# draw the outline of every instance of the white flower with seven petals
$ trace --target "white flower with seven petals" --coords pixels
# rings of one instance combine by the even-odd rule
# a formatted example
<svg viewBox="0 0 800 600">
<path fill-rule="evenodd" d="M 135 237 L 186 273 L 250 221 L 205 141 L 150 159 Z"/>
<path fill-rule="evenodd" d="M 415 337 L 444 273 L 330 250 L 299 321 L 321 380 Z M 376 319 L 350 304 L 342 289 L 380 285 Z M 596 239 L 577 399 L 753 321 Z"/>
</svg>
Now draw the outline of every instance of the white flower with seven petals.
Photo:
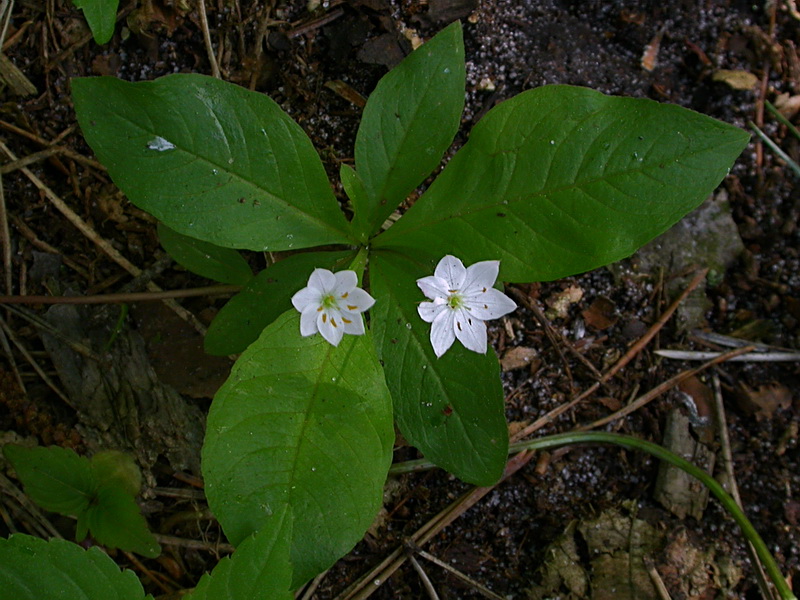
<svg viewBox="0 0 800 600">
<path fill-rule="evenodd" d="M 516 303 L 503 293 L 493 288 L 499 272 L 499 261 L 486 261 L 475 263 L 466 269 L 459 258 L 448 255 L 439 261 L 433 276 L 417 279 L 417 285 L 432 302 L 422 302 L 418 308 L 418 313 L 423 320 L 432 324 L 430 338 L 436 356 L 441 357 L 451 346 L 456 338 L 468 349 L 478 353 L 485 353 L 487 348 L 486 320 L 498 318 L 516 309 Z"/>
<path fill-rule="evenodd" d="M 300 334 L 305 337 L 319 332 L 326 341 L 337 347 L 345 333 L 355 335 L 362 335 L 365 331 L 361 314 L 372 306 L 375 302 L 371 295 L 357 286 L 358 280 L 356 273 L 351 270 L 340 271 L 335 274 L 328 270 L 316 268 L 309 278 L 307 286 L 294 294 L 291 300 L 294 307 L 301 313 L 300 326 Z"/>
</svg>

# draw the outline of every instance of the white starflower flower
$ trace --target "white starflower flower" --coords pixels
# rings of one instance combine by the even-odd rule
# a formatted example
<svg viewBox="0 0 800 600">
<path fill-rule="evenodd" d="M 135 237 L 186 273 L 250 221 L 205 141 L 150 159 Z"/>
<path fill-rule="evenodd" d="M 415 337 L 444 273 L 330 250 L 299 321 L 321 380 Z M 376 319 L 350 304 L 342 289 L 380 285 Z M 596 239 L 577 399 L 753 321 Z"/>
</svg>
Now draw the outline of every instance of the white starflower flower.
<svg viewBox="0 0 800 600">
<path fill-rule="evenodd" d="M 316 268 L 309 278 L 307 286 L 294 294 L 291 300 L 294 307 L 301 313 L 300 332 L 303 337 L 310 336 L 318 332 L 332 345 L 337 346 L 345 333 L 355 335 L 362 335 L 365 331 L 361 313 L 372 307 L 375 301 L 371 295 L 357 286 L 358 280 L 356 273 L 351 270 L 340 271 L 335 274 L 328 270 Z"/>
<path fill-rule="evenodd" d="M 475 263 L 466 269 L 459 258 L 448 255 L 440 260 L 433 275 L 416 280 L 417 285 L 432 302 L 422 302 L 418 308 L 418 313 L 423 320 L 432 324 L 430 338 L 436 356 L 441 357 L 450 347 L 456 338 L 468 349 L 480 353 L 485 353 L 487 348 L 486 320 L 498 318 L 516 309 L 516 303 L 503 293 L 493 288 L 499 272 L 499 261 L 486 261 Z"/>
</svg>

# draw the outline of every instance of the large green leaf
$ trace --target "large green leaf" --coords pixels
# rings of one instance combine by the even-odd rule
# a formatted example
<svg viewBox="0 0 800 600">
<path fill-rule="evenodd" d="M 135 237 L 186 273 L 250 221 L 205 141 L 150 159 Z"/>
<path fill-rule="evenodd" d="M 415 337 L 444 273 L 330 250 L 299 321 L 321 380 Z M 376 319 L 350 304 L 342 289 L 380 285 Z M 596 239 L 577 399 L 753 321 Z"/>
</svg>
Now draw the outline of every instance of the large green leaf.
<svg viewBox="0 0 800 600">
<path fill-rule="evenodd" d="M 175 74 L 149 82 L 132 83 L 109 77 L 72 79 L 74 105 L 85 138 L 127 198 L 177 231 L 224 247 L 274 251 L 350 241 L 349 225 L 341 212 L 316 151 L 302 129 L 267 96 L 209 77 L 193 74 Z"/>
<path fill-rule="evenodd" d="M 313 252 L 291 255 L 261 271 L 241 292 L 229 300 L 213 320 L 204 340 L 205 351 L 215 355 L 227 355 L 240 353 L 259 337 L 264 328 L 291 307 L 291 297 L 307 284 L 308 279 L 315 268 L 324 268 L 334 270 L 352 261 L 353 251 L 340 251 L 338 252 Z"/>
<path fill-rule="evenodd" d="M 524 92 L 492 109 L 474 128 L 469 139 L 422 198 L 396 224 L 373 241 L 373 247 L 422 248 L 433 261 L 449 253 L 469 263 L 487 259 L 501 259 L 500 278 L 506 281 L 532 281 L 553 279 L 588 270 L 628 256 L 698 205 L 717 185 L 748 141 L 748 134 L 736 128 L 689 110 L 644 99 L 610 97 L 588 89 L 557 85 Z"/>
<path fill-rule="evenodd" d="M 76 544 L 60 539 L 45 540 L 22 534 L 16 534 L 7 539 L 0 538 L 0 600 L 37 600 L 63 598 L 68 599 L 103 600 L 134 600 L 153 599 L 150 595 L 145 596 L 140 582 L 134 573 L 128 570 L 122 571 L 109 557 L 96 547 L 85 550 Z"/>
<path fill-rule="evenodd" d="M 370 258 L 371 290 L 377 301 L 371 313 L 371 326 L 394 403 L 395 419 L 400 430 L 408 441 L 422 451 L 426 458 L 465 481 L 479 485 L 491 485 L 501 477 L 507 459 L 508 437 L 504 411 L 504 400 L 497 357 L 491 348 L 483 355 L 468 351 L 458 341 L 440 359 L 435 356 L 429 338 L 430 326 L 418 316 L 417 306 L 424 298 L 416 285 L 416 279 L 433 273 L 433 266 L 393 252 L 374 252 Z"/>
<path fill-rule="evenodd" d="M 78 455 L 74 451 L 58 447 L 46 448 L 42 447 L 28 448 L 7 443 L 3 448 L 3 453 L 15 469 L 18 478 L 23 482 L 27 495 L 37 504 L 46 510 L 68 515 L 77 515 L 88 509 L 96 484 L 89 460 Z"/>
<path fill-rule="evenodd" d="M 366 191 L 365 197 L 351 197 L 355 207 L 354 228 L 358 233 L 369 234 L 375 232 L 402 200 L 424 180 L 440 162 L 458 130 L 465 97 L 465 72 L 463 40 L 460 22 L 456 21 L 412 53 L 381 79 L 369 98 L 364 110 L 355 145 L 356 168 Z"/>
<path fill-rule="evenodd" d="M 381 503 L 383 485 L 391 460 L 393 433 L 390 398 L 370 336 L 347 336 L 334 348 L 319 335 L 303 338 L 299 335 L 299 314 L 292 309 L 273 322 L 237 361 L 230 376 L 215 397 L 210 410 L 203 453 L 203 470 L 209 504 L 232 543 L 237 544 L 264 526 L 269 516 L 289 506 L 294 517 L 291 558 L 295 587 L 324 570 L 353 547 L 369 526 Z"/>
<path fill-rule="evenodd" d="M 3 447 L 3 452 L 13 466 L 27 493 L 38 505 L 47 510 L 78 518 L 76 539 L 83 540 L 89 531 L 102 544 L 152 557 L 160 555 L 160 547 L 150 531 L 134 499 L 139 490 L 141 475 L 131 457 L 121 452 L 109 451 L 97 453 L 91 460 L 77 455 L 74 451 L 58 447 L 30 448 L 9 444 Z"/>
<path fill-rule="evenodd" d="M 179 264 L 190 271 L 212 280 L 233 285 L 245 285 L 254 277 L 248 264 L 238 251 L 228 248 L 224 248 L 199 239 L 181 234 L 159 222 L 158 227 L 159 241 L 171 257 Z"/>
<path fill-rule="evenodd" d="M 116 20 L 116 14 L 119 3 L 119 0 L 72 0 L 74 5 L 83 11 L 84 15 L 93 35 L 94 41 L 101 45 L 107 43 L 111 38 L 113 34 Z"/>
<path fill-rule="evenodd" d="M 195 589 L 185 600 L 289 600 L 295 597 L 291 592 L 292 571 L 289 559 L 291 546 L 291 531 L 292 525 L 291 512 L 288 506 L 284 506 L 278 513 L 273 514 L 268 524 L 260 531 L 246 539 L 231 557 L 224 558 L 216 565 L 211 573 L 203 576 Z"/>
</svg>

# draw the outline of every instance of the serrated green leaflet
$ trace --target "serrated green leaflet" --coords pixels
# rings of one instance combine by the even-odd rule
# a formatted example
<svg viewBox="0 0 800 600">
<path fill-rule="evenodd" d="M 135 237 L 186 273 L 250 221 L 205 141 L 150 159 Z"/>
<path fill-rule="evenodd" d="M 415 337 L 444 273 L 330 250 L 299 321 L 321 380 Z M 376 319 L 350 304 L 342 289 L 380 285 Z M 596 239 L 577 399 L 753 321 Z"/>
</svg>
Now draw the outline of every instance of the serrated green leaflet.
<svg viewBox="0 0 800 600">
<path fill-rule="evenodd" d="M 380 80 L 365 106 L 355 145 L 356 169 L 364 185 L 366 196 L 351 197 L 355 208 L 354 229 L 361 234 L 373 234 L 404 198 L 428 176 L 439 163 L 458 130 L 464 103 L 465 71 L 463 42 L 460 22 L 456 21 L 412 53 Z"/>
<path fill-rule="evenodd" d="M 241 356 L 211 405 L 203 454 L 203 470 L 208 501 L 230 540 L 236 545 L 263 526 L 270 516 L 289 504 L 294 515 L 291 554 L 294 588 L 330 566 L 362 537 L 381 504 L 382 488 L 391 460 L 393 437 L 391 402 L 370 336 L 346 336 L 336 348 L 317 335 L 302 339 L 299 333 L 299 314 L 293 310 L 281 315 Z"/>
<path fill-rule="evenodd" d="M 396 423 L 404 437 L 430 460 L 465 481 L 479 485 L 493 485 L 502 474 L 507 458 L 508 438 L 498 360 L 491 348 L 483 355 L 468 351 L 458 342 L 440 358 L 436 358 L 429 340 L 430 325 L 422 321 L 415 308 L 424 297 L 416 285 L 416 279 L 431 274 L 434 267 L 393 252 L 374 252 L 370 259 L 371 290 L 377 301 L 371 312 L 371 322 L 380 358 L 383 362 L 387 383 L 392 393 Z"/>
<path fill-rule="evenodd" d="M 259 337 L 263 329 L 291 307 L 291 298 L 294 293 L 306 286 L 308 278 L 315 268 L 326 268 L 330 270 L 338 270 L 351 261 L 354 255 L 352 251 L 338 252 L 311 252 L 289 256 L 263 270 L 238 294 L 228 301 L 214 319 L 204 340 L 205 351 L 215 355 L 227 355 L 240 353 Z"/>
<path fill-rule="evenodd" d="M 0 538 L 0 600 L 37 600 L 61 598 L 96 600 L 152 600 L 152 596 L 145 595 L 140 582 L 134 573 L 127 570 L 123 571 L 105 554 L 97 548 L 86 550 L 75 544 L 61 539 L 44 540 L 23 534 L 16 534 L 7 539 Z"/>
<path fill-rule="evenodd" d="M 140 474 L 132 458 L 120 452 L 110 451 L 97 453 L 91 460 L 77 455 L 74 451 L 58 447 L 40 448 L 27 448 L 8 444 L 2 449 L 23 483 L 26 492 L 41 508 L 78 518 L 76 537 L 81 542 L 89 532 L 102 544 L 152 557 L 159 556 L 160 549 L 134 499 L 139 490 Z"/>
<path fill-rule="evenodd" d="M 223 247 L 258 250 L 287 250 L 350 241 L 350 227 L 338 205 L 316 151 L 302 129 L 268 97 L 213 78 L 194 74 L 176 74 L 150 82 L 131 83 L 108 77 L 72 79 L 72 89 L 76 112 L 85 138 L 116 183 L 134 204 L 148 211 L 176 231 Z"/>
<path fill-rule="evenodd" d="M 212 280 L 233 285 L 245 285 L 252 279 L 253 274 L 249 266 L 239 252 L 230 248 L 225 248 L 181 234 L 159 222 L 158 227 L 159 240 L 164 248 L 175 261 L 185 268 L 192 272 Z"/>
<path fill-rule="evenodd" d="M 565 86 L 548 86 L 525 92 L 495 107 L 475 126 L 468 141 L 424 195 L 395 225 L 374 240 L 373 247 L 413 248 L 423 250 L 432 261 L 450 253 L 469 263 L 487 259 L 500 259 L 502 281 L 534 281 L 555 279 L 594 268 L 626 257 L 698 205 L 715 188 L 750 138 L 744 131 L 688 110 L 643 99 L 609 97 L 588 89 Z"/>
<path fill-rule="evenodd" d="M 288 600 L 295 597 L 290 591 L 292 578 L 291 565 L 289 561 L 292 527 L 291 510 L 285 505 L 280 511 L 273 515 L 259 532 L 248 538 L 239 546 L 233 556 L 224 558 L 219 562 L 211 573 L 203 576 L 195 589 L 185 600 Z"/>
<path fill-rule="evenodd" d="M 111 38 L 113 34 L 116 20 L 116 14 L 119 3 L 119 0 L 72 0 L 75 7 L 81 9 L 90 28 L 95 42 L 101 45 L 107 43 Z"/>
<path fill-rule="evenodd" d="M 97 541 L 103 545 L 137 553 L 148 558 L 158 557 L 161 552 L 160 546 L 149 529 L 134 498 L 118 485 L 101 485 L 93 497 L 94 505 L 84 513 L 85 518 L 79 519 Z"/>
<path fill-rule="evenodd" d="M 41 447 L 30 448 L 10 444 L 3 446 L 3 452 L 14 468 L 19 479 L 23 482 L 26 492 L 34 502 L 46 510 L 68 515 L 77 515 L 88 508 L 95 488 L 95 481 L 89 460 L 78 455 L 73 451 L 58 447 L 45 448 Z"/>
</svg>

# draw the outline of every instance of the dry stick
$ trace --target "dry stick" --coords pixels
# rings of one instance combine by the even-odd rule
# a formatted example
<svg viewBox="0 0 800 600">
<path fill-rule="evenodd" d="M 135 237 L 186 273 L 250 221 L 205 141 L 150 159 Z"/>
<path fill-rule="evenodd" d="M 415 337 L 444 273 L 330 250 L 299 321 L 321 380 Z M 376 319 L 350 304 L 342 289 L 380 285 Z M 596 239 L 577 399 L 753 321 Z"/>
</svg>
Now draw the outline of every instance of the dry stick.
<svg viewBox="0 0 800 600">
<path fill-rule="evenodd" d="M 27 390 L 23 379 L 7 337 L 1 327 L 0 330 L 0 345 L 8 359 L 16 378 L 18 384 L 22 392 L 27 394 Z"/>
<path fill-rule="evenodd" d="M 23 356 L 47 385 L 69 406 L 75 410 L 75 407 L 67 395 L 63 393 L 60 389 L 44 371 L 18 338 L 16 336 L 11 328 L 6 324 L 5 320 L 0 317 L 0 328 L 4 333 L 14 344 Z"/>
<path fill-rule="evenodd" d="M 430 599 L 433 600 L 440 600 L 440 599 L 427 574 L 414 556 L 409 554 L 408 558 L 412 566 L 417 572 Z"/>
<path fill-rule="evenodd" d="M 220 285 L 178 290 L 169 290 L 157 292 L 140 292 L 104 294 L 85 296 L 42 296 L 38 295 L 10 296 L 0 296 L 0 304 L 74 304 L 72 305 L 126 303 L 148 301 L 157 301 L 166 299 L 210 296 L 231 295 L 241 291 L 242 287 L 233 285 Z"/>
<path fill-rule="evenodd" d="M 64 264 L 75 271 L 85 279 L 89 278 L 87 271 L 81 266 L 71 259 L 46 242 L 38 238 L 35 232 L 20 218 L 16 215 L 12 213 L 9 217 L 14 226 L 32 245 L 41 250 L 51 254 L 59 256 Z"/>
<path fill-rule="evenodd" d="M 66 147 L 55 145 L 57 141 L 48 141 L 40 137 L 33 133 L 7 122 L 0 120 L 0 127 L 8 131 L 26 138 L 42 146 L 58 148 L 58 153 L 64 156 L 105 173 L 106 168 L 100 163 L 84 156 Z M 71 128 L 67 129 L 55 139 L 60 139 L 65 133 L 69 133 Z"/>
<path fill-rule="evenodd" d="M 294 38 L 324 26 L 344 15 L 344 9 L 338 8 L 321 17 L 298 27 L 286 33 L 288 38 Z"/>
<path fill-rule="evenodd" d="M 32 526 L 36 529 L 40 536 L 46 539 L 51 537 L 62 538 L 61 534 L 43 514 L 40 508 L 34 503 L 10 480 L 0 471 L 0 492 L 13 498 L 19 505 L 22 510 L 28 513 L 32 520 Z"/>
<path fill-rule="evenodd" d="M 213 543 L 167 535 L 154 533 L 154 537 L 159 544 L 163 545 L 180 547 L 198 550 L 203 550 L 216 553 L 230 554 L 234 552 L 235 548 L 233 545 L 224 543 Z"/>
<path fill-rule="evenodd" d="M 406 540 L 406 546 L 415 553 L 445 570 L 451 574 L 474 588 L 484 596 L 493 600 L 505 600 L 503 597 L 496 594 L 481 584 L 442 560 L 420 548 L 410 540 Z"/>
<path fill-rule="evenodd" d="M 507 462 L 503 477 L 496 485 L 487 487 L 478 487 L 465 494 L 446 508 L 425 524 L 409 538 L 420 547 L 426 543 L 475 504 L 484 496 L 501 483 L 509 478 L 532 459 L 535 453 L 523 451 L 513 457 Z M 389 555 L 378 565 L 337 596 L 336 600 L 365 600 L 401 566 L 405 560 L 404 547 L 399 547 Z"/>
<path fill-rule="evenodd" d="M 653 388 L 626 406 L 610 415 L 574 429 L 576 431 L 585 431 L 597 428 L 624 417 L 640 409 L 659 396 L 683 381 L 717 364 L 731 359 L 752 350 L 752 345 L 742 348 L 738 348 L 717 356 L 695 368 L 684 371 Z"/>
<path fill-rule="evenodd" d="M 312 580 L 302 592 L 302 595 L 297 594 L 294 596 L 300 600 L 311 600 L 311 599 L 318 588 L 320 584 L 327 575 L 330 569 L 326 569 Z"/>
<path fill-rule="evenodd" d="M 103 359 L 83 344 L 74 340 L 40 316 L 33 312 L 26 309 L 12 306 L 5 307 L 14 314 L 27 321 L 38 329 L 62 341 L 75 352 L 85 357 L 98 363 L 102 363 Z"/>
<path fill-rule="evenodd" d="M 556 408 L 518 432 L 513 436 L 511 441 L 517 441 L 530 435 L 549 423 L 562 414 L 568 411 L 597 390 L 601 385 L 609 380 L 625 366 L 646 346 L 668 321 L 680 305 L 692 291 L 698 287 L 708 273 L 708 269 L 703 269 L 698 272 L 679 296 L 641 338 L 634 344 L 628 350 L 600 379 L 571 401 Z"/>
<path fill-rule="evenodd" d="M 50 201 L 67 219 L 111 258 L 132 275 L 137 278 L 143 271 L 135 266 L 107 241 L 101 237 L 57 195 L 26 167 L 19 168 L 36 187 L 44 193 Z M 206 332 L 206 327 L 190 312 L 179 305 L 174 300 L 168 299 L 163 301 L 179 316 L 190 324 L 203 336 Z M 11 160 L 18 160 L 14 153 L 0 140 L 0 150 L 4 151 Z M 159 286 L 151 281 L 146 285 L 150 291 L 160 292 L 164 291 Z"/>
<path fill-rule="evenodd" d="M 0 167 L 0 174 L 7 174 L 21 168 L 48 158 L 53 155 L 60 154 L 62 149 L 58 146 L 51 146 L 45 149 L 26 156 L 16 161 L 5 164 Z"/>
<path fill-rule="evenodd" d="M 0 18 L 2 21 L 2 31 L 0 31 L 0 49 L 4 45 L 14 5 L 14 0 L 3 0 L 0 9 Z"/>
<path fill-rule="evenodd" d="M 211 69 L 212 76 L 218 79 L 221 78 L 219 66 L 214 52 L 209 29 L 206 10 L 205 0 L 199 0 L 198 5 L 201 27 Z"/>
<path fill-rule="evenodd" d="M 728 433 L 726 416 L 722 396 L 719 378 L 717 374 L 713 372 L 712 379 L 714 396 L 715 414 L 719 433 L 724 472 L 727 476 L 729 491 L 738 506 L 743 507 L 733 469 L 733 458 Z M 776 600 L 773 588 L 769 585 L 767 576 L 751 542 L 746 539 L 746 547 L 750 561 L 754 569 L 757 584 L 765 600 Z"/>
<path fill-rule="evenodd" d="M 671 597 L 661 577 L 656 568 L 653 559 L 648 556 L 643 558 L 643 561 L 648 574 L 655 589 L 659 600 L 671 600 Z"/>
<path fill-rule="evenodd" d="M 8 224 L 8 214 L 6 210 L 6 206 L 3 181 L 2 176 L 0 176 L 0 235 L 2 235 L 3 259 L 5 290 L 7 294 L 13 294 L 12 266 L 12 256 L 10 232 Z"/>
<path fill-rule="evenodd" d="M 166 594 L 172 594 L 175 590 L 165 585 L 161 580 L 164 575 L 154 573 L 138 560 L 132 553 L 123 550 L 123 553 L 132 564 L 136 567 L 149 579 Z"/>
</svg>

